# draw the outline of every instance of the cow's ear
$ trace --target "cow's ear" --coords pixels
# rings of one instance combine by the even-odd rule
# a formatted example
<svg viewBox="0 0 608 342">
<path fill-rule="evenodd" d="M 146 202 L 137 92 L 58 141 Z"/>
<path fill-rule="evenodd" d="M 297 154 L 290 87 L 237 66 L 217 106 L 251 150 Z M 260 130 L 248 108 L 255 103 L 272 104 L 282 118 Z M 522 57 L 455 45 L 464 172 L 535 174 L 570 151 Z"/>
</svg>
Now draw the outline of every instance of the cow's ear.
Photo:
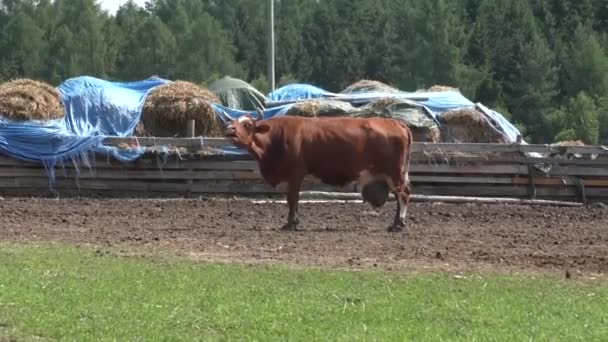
<svg viewBox="0 0 608 342">
<path fill-rule="evenodd" d="M 267 133 L 270 129 L 270 125 L 269 125 L 266 123 L 257 123 L 255 127 L 256 129 L 255 128 L 256 133 L 262 134 Z"/>
</svg>

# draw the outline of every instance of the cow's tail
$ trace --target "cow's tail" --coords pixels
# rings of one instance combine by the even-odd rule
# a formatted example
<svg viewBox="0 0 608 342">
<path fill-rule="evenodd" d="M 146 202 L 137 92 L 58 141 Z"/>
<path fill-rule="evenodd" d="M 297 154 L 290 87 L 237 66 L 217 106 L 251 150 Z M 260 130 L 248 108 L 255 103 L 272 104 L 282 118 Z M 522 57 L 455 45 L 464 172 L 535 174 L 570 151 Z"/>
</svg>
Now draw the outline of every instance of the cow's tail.
<svg viewBox="0 0 608 342">
<path fill-rule="evenodd" d="M 410 184 L 409 174 L 410 172 L 410 166 L 411 154 L 413 138 L 411 133 L 410 132 L 406 145 L 406 149 L 405 154 L 406 152 L 405 163 L 405 182 L 408 187 Z"/>
<path fill-rule="evenodd" d="M 406 132 L 405 151 L 404 150 L 405 156 L 404 164 L 405 168 L 405 182 L 409 187 L 410 182 L 409 177 L 411 154 L 413 139 L 413 135 L 410 130 L 408 126 L 404 123 L 399 121 L 397 121 L 404 130 Z"/>
</svg>

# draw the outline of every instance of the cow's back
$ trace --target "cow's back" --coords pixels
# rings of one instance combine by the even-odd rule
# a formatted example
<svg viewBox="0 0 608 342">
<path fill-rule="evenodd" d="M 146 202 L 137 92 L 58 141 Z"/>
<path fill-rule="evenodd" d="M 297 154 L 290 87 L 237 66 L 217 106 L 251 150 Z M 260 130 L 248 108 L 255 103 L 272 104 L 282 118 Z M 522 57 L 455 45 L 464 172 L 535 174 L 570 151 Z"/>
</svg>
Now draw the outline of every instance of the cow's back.
<svg viewBox="0 0 608 342">
<path fill-rule="evenodd" d="M 396 121 L 379 118 L 373 118 L 363 119 L 343 118 L 295 118 L 291 118 L 284 124 L 289 133 L 285 138 L 294 164 L 301 164 L 296 167 L 305 168 L 306 172 L 315 175 L 327 184 L 340 186 L 357 179 L 362 171 L 366 170 L 372 173 L 384 173 L 394 167 L 395 163 L 403 162 L 409 137 L 406 129 Z"/>
</svg>

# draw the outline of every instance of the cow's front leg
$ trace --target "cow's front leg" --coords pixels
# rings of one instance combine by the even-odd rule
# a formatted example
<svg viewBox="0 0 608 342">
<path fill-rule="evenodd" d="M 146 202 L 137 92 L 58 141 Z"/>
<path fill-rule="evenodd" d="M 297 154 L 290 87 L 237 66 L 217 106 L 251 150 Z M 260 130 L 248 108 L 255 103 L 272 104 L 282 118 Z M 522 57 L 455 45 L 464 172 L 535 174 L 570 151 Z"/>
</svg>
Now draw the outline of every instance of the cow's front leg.
<svg viewBox="0 0 608 342">
<path fill-rule="evenodd" d="M 289 212 L 287 222 L 282 228 L 282 230 L 286 230 L 293 231 L 297 230 L 297 227 L 299 223 L 298 212 L 299 193 L 303 179 L 298 178 L 288 183 L 288 189 L 287 200 L 289 208 Z"/>
</svg>

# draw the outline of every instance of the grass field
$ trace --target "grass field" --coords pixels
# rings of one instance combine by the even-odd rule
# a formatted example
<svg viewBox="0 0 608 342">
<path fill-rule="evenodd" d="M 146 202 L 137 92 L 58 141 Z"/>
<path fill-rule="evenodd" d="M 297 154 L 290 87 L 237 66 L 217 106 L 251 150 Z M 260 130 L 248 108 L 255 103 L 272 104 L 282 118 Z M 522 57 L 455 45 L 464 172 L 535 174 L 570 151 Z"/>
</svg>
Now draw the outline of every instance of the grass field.
<svg viewBox="0 0 608 342">
<path fill-rule="evenodd" d="M 34 339 L 101 340 L 307 340 L 426 340 L 575 341 L 608 340 L 608 286 L 544 277 L 521 277 L 490 275 L 471 275 L 461 278 L 446 274 L 407 274 L 376 272 L 356 272 L 295 269 L 284 267 L 229 265 L 196 263 L 165 256 L 135 257 L 119 256 L 112 252 L 77 247 L 1 244 L 0 249 L 0 338 Z"/>
</svg>

